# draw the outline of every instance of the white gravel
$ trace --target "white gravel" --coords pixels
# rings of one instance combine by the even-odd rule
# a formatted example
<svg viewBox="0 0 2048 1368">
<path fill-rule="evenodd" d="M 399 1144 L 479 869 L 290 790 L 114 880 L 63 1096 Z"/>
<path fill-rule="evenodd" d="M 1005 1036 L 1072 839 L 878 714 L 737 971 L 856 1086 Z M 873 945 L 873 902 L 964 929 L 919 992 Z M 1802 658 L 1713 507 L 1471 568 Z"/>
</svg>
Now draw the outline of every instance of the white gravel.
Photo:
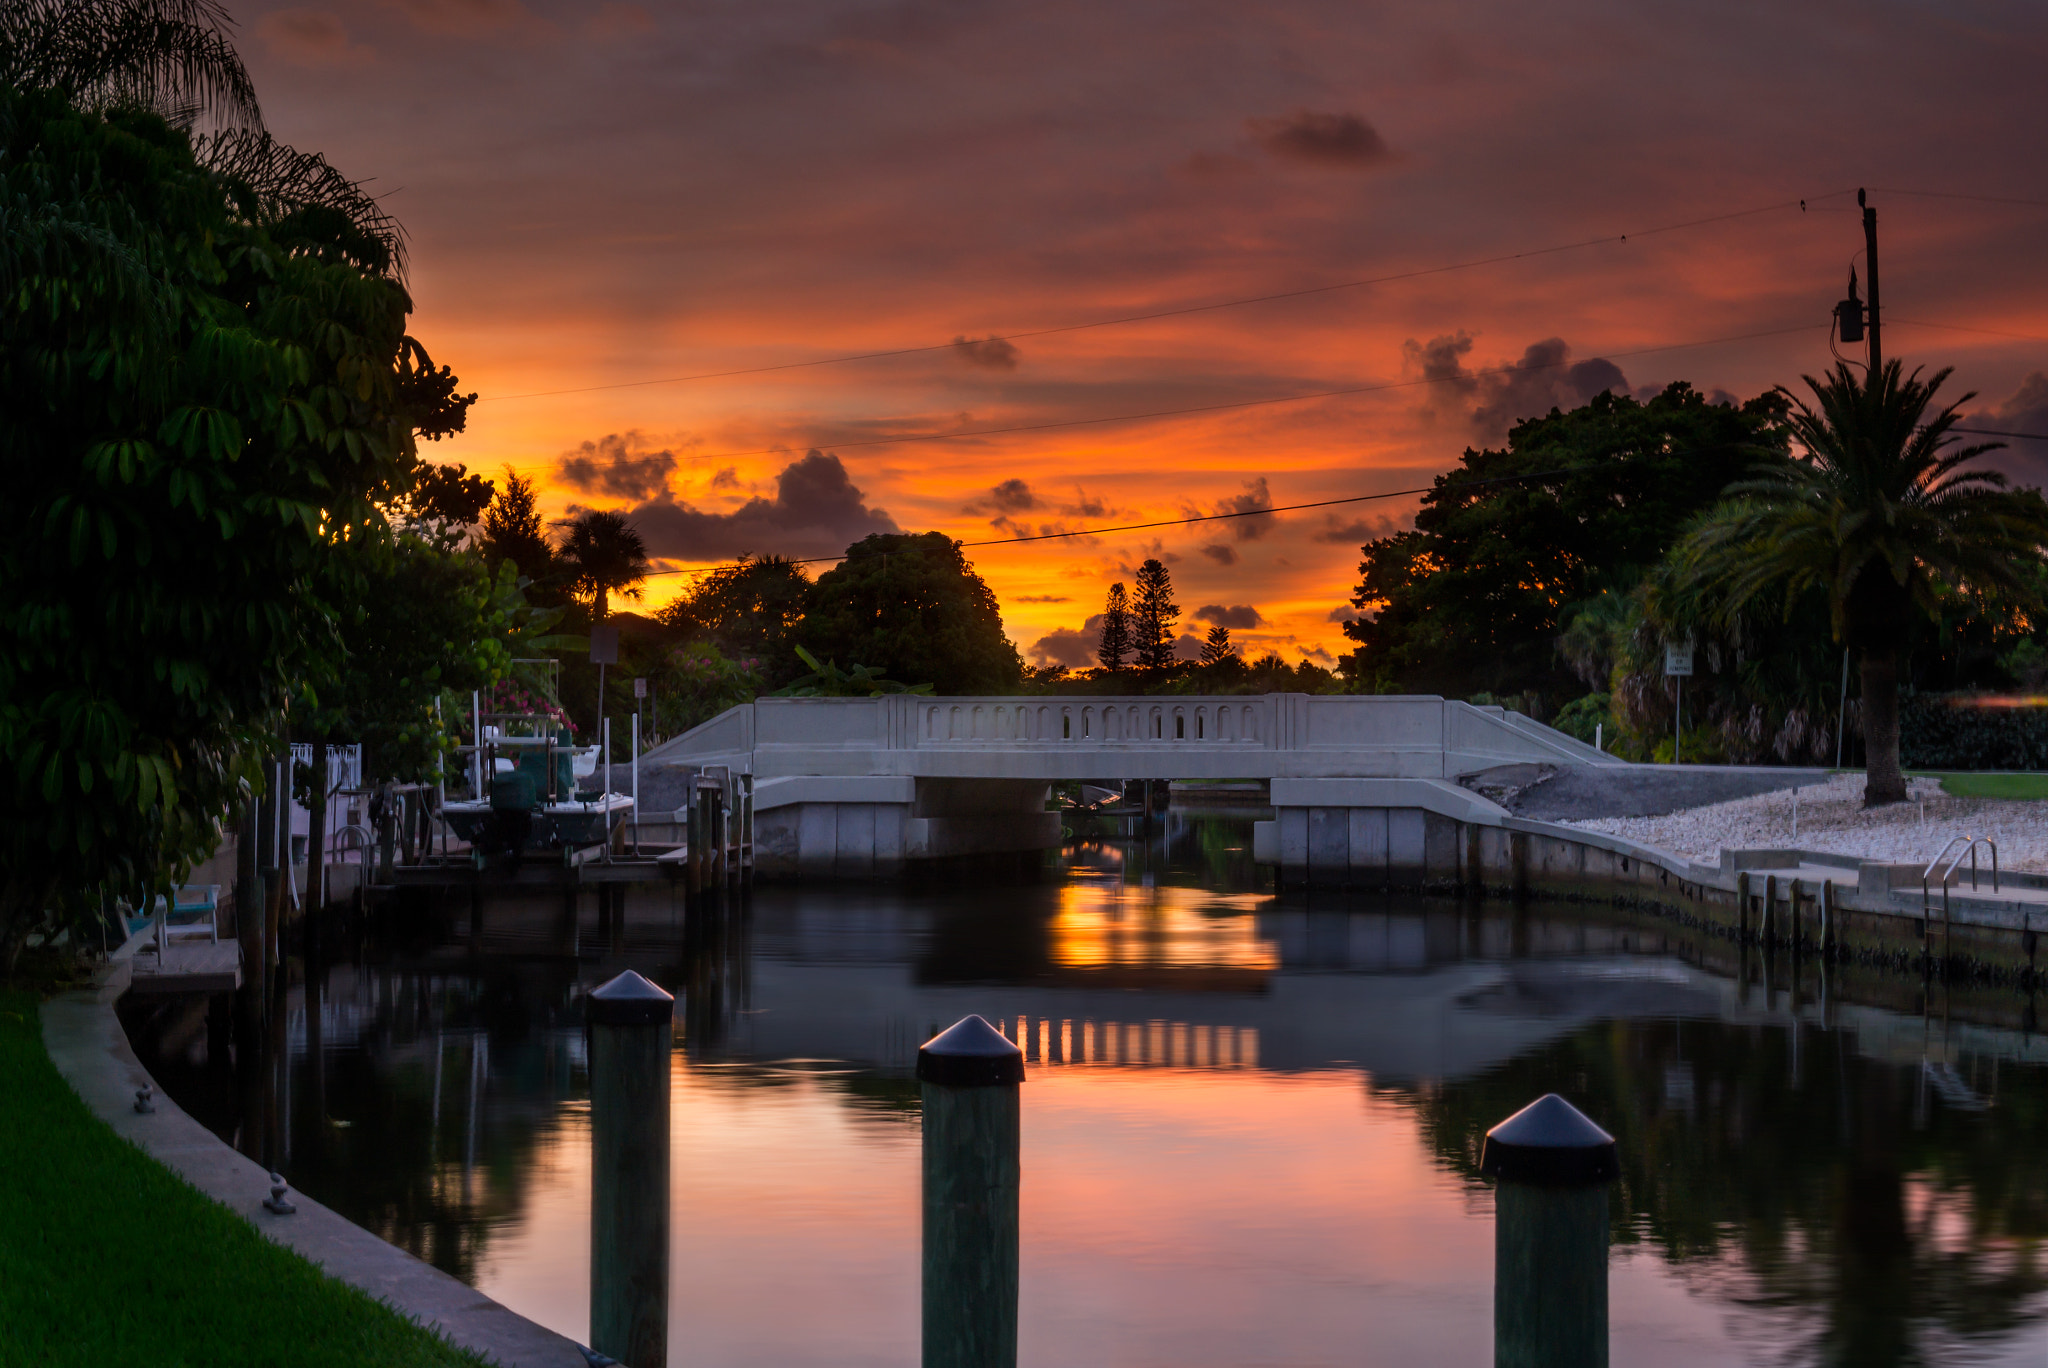
<svg viewBox="0 0 2048 1368">
<path fill-rule="evenodd" d="M 1929 861 L 1953 835 L 1987 836 L 1997 844 L 2001 868 L 2048 871 L 2048 802 L 1958 798 L 1943 793 L 1938 779 L 1908 779 L 1910 801 L 1868 811 L 1861 807 L 1865 776 L 1853 772 L 1798 791 L 1798 835 L 1792 835 L 1793 793 L 1775 792 L 1653 817 L 1596 819 L 1564 824 L 1625 837 L 1698 861 L 1717 863 L 1721 849 L 1792 848 L 1898 862 Z"/>
</svg>

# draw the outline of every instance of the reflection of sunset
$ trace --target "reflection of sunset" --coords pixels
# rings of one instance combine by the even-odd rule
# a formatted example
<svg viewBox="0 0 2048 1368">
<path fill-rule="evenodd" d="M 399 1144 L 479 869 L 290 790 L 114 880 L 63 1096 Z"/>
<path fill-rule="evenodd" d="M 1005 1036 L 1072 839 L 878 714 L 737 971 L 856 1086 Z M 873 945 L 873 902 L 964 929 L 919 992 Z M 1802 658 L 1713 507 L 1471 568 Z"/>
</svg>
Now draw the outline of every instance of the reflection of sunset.
<svg viewBox="0 0 2048 1368">
<path fill-rule="evenodd" d="M 1224 896 L 1198 889 L 1170 887 L 1134 888 L 1076 881 L 1063 886 L 1051 929 L 1051 956 L 1055 964 L 1071 970 L 1225 970 L 1251 974 L 1250 984 L 1279 965 L 1276 944 L 1260 934 L 1253 910 L 1271 899 L 1263 894 Z"/>
</svg>

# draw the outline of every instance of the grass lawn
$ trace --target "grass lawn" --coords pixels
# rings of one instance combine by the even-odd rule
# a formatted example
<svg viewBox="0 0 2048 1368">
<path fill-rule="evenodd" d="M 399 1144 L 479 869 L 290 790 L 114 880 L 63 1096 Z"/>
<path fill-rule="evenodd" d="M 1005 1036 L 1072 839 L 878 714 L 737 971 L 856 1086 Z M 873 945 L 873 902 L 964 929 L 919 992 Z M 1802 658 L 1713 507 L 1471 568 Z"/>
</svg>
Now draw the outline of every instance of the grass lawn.
<svg viewBox="0 0 2048 1368">
<path fill-rule="evenodd" d="M 479 1365 L 485 1360 L 454 1347 L 354 1288 L 332 1279 L 301 1257 L 262 1238 L 247 1222 L 204 1196 L 96 1120 L 57 1072 L 42 1046 L 35 995 L 0 990 L 0 1368 L 148 1365 L 152 1368 L 225 1368 L 229 1365 Z"/>
<path fill-rule="evenodd" d="M 1961 772 L 1931 775 L 1941 780 L 1943 791 L 1951 796 L 1994 799 L 2036 800 L 2048 798 L 2048 773 L 1979 773 Z"/>
</svg>

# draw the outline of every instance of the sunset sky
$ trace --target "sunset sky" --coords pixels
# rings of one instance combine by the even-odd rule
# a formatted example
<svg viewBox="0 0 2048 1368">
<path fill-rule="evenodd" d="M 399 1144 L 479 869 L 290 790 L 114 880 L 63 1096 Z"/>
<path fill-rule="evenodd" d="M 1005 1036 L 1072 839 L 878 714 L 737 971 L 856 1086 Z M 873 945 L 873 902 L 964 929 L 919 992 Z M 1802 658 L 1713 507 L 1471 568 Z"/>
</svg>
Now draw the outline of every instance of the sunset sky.
<svg viewBox="0 0 2048 1368">
<path fill-rule="evenodd" d="M 829 557 L 871 530 L 940 530 L 967 541 L 1413 488 L 1525 416 L 1614 384 L 1649 391 L 1676 379 L 1743 397 L 1829 365 L 1828 313 L 1862 244 L 1852 192 L 1869 185 L 1880 214 L 1887 353 L 1948 366 L 1994 424 L 2048 433 L 2048 9 L 2029 3 L 1323 3 L 981 3 L 977 0 L 561 5 L 503 0 L 386 0 L 325 8 L 232 6 L 271 131 L 370 183 L 409 230 L 415 333 L 482 396 L 465 434 L 428 455 L 538 477 L 554 514 L 573 504 L 627 509 L 665 566 L 686 569 L 750 552 Z M 972 552 L 1027 660 L 1084 664 L 1085 620 L 1147 554 L 1169 562 L 1187 615 L 1225 620 L 1245 646 L 1330 663 L 1361 540 L 1403 525 L 1413 499 Z M 1046 330 L 1558 248 L 1572 249 L 1296 298 L 1075 331 Z M 1170 417 L 1047 426 L 1367 387 L 1370 392 Z M 2048 443 L 2021 443 L 2010 468 L 2048 473 Z M 824 366 L 801 362 L 907 347 L 911 354 Z M 676 383 L 640 383 L 768 366 L 797 368 Z M 686 582 L 652 580 L 649 605 Z"/>
</svg>

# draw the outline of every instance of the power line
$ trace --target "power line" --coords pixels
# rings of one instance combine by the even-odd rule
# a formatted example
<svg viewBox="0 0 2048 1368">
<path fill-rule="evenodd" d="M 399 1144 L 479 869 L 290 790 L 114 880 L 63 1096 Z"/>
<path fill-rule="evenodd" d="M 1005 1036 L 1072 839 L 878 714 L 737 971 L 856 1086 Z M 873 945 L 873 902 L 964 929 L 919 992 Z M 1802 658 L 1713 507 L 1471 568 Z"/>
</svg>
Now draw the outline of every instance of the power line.
<svg viewBox="0 0 2048 1368">
<path fill-rule="evenodd" d="M 958 543 L 963 549 L 1007 545 L 1153 529 L 1224 520 L 1263 516 L 1433 493 L 1438 486 L 1434 485 L 1295 504 L 1200 515 L 1136 524 L 1077 529 Z M 1516 475 L 1473 480 L 1455 480 L 1455 472 L 1446 472 L 1458 491 L 1497 484 L 1518 483 L 1574 473 L 1583 468 L 1562 467 Z M 742 566 L 744 561 L 697 568 L 651 571 L 648 577 L 682 574 L 699 575 Z M 801 565 L 835 563 L 847 559 L 845 555 L 790 560 L 788 564 Z"/>
<path fill-rule="evenodd" d="M 1869 193 L 1900 195 L 1911 197 L 1946 199 L 2024 207 L 2048 208 L 2048 200 L 2043 200 L 1998 196 L 1991 196 L 1958 192 L 1947 192 L 1881 187 L 1868 187 Z"/>
<path fill-rule="evenodd" d="M 1573 364 L 1569 356 L 1556 361 L 1507 363 L 1452 374 L 1345 387 L 1288 395 L 1132 413 L 989 428 L 961 429 L 935 433 L 914 433 L 841 441 L 818 440 L 809 445 L 836 451 L 868 447 L 1028 433 L 1230 411 L 1389 391 L 1405 388 L 1553 369 Z M 1719 345 L 1810 331 L 1817 325 L 1803 323 L 1791 326 L 1626 350 L 1601 352 L 1598 359 L 1626 359 L 1676 350 Z M 790 454 L 788 445 L 770 448 L 692 454 L 679 459 L 695 462 Z M 615 465 L 643 458 L 624 456 L 605 463 Z M 522 467 L 529 470 L 556 469 L 559 461 L 545 466 Z"/>
<path fill-rule="evenodd" d="M 2048 344 L 2048 337 L 1987 328 L 1900 317 L 1895 315 L 1889 321 L 1895 324 L 1922 326 L 1951 331 L 1970 333 Z"/>
<path fill-rule="evenodd" d="M 1974 427 L 1952 426 L 1947 431 L 1959 433 L 2041 441 L 2048 441 L 2048 433 L 2037 433 L 1988 429 Z"/>
<path fill-rule="evenodd" d="M 1319 295 L 1428 277 L 1514 261 L 1624 243 L 1632 237 L 1650 237 L 1795 208 L 1803 211 L 1809 203 L 1846 195 L 1847 189 L 1816 196 L 1785 201 L 1646 229 L 1389 274 L 1298 289 L 991 336 L 981 340 L 1011 342 Z M 846 354 L 809 360 L 590 386 L 484 397 L 479 402 L 504 402 L 762 374 L 953 350 L 956 343 L 948 342 Z"/>
</svg>

